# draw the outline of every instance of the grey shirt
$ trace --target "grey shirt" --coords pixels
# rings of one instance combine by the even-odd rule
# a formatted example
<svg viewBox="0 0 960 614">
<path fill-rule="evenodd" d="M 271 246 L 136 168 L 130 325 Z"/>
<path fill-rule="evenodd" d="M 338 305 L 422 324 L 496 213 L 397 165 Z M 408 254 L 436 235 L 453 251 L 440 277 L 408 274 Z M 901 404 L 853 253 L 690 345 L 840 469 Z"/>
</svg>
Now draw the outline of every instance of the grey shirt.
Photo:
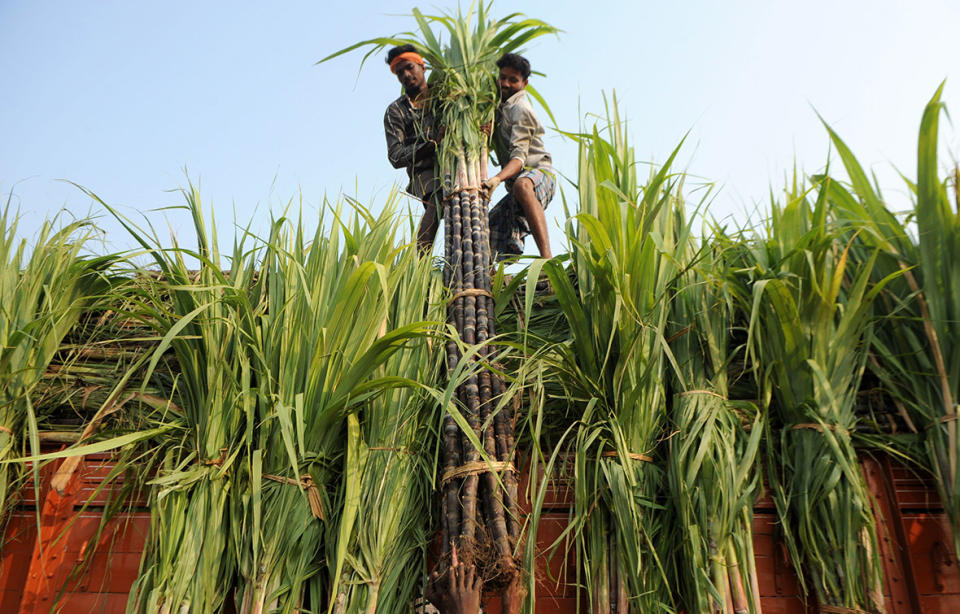
<svg viewBox="0 0 960 614">
<path fill-rule="evenodd" d="M 409 181 L 406 190 L 414 196 L 425 201 L 439 186 L 436 176 L 435 163 L 435 145 L 424 137 L 432 120 L 429 112 L 414 107 L 407 96 L 403 95 L 388 106 L 384 116 L 384 125 L 387 147 L 388 158 L 393 168 L 405 168 Z"/>
<path fill-rule="evenodd" d="M 511 159 L 520 159 L 525 170 L 534 169 L 552 171 L 552 160 L 543 143 L 544 128 L 538 119 L 526 95 L 526 90 L 521 90 L 500 104 L 496 116 L 495 145 L 499 162 L 504 167 Z M 511 189 L 516 177 L 505 181 L 507 189 Z"/>
</svg>

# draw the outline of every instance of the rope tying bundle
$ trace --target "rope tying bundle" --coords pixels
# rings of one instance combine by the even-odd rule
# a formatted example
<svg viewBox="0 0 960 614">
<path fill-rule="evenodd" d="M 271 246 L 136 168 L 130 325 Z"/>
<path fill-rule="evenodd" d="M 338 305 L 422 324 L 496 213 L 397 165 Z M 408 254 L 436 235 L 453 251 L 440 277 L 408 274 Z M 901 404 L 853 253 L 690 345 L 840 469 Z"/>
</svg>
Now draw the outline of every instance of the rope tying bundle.
<svg viewBox="0 0 960 614">
<path fill-rule="evenodd" d="M 319 490 L 309 474 L 304 474 L 297 480 L 286 477 L 267 474 L 261 475 L 265 479 L 284 484 L 297 486 L 302 490 L 306 491 L 311 512 L 314 517 L 323 521 L 326 520 L 321 496 Z"/>
<path fill-rule="evenodd" d="M 455 198 L 459 198 L 462 192 L 466 191 L 479 190 L 481 186 L 473 186 L 469 185 L 467 186 L 454 186 L 449 194 L 443 198 L 443 202 L 446 202 Z"/>
<path fill-rule="evenodd" d="M 652 463 L 654 462 L 653 458 L 645 454 L 629 452 L 626 456 L 632 460 L 645 462 Z M 601 453 L 601 457 L 608 457 L 619 458 L 618 452 L 614 451 L 605 451 Z"/>
<path fill-rule="evenodd" d="M 493 299 L 493 295 L 490 291 L 480 288 L 471 288 L 469 289 L 465 289 L 458 292 L 448 301 L 448 305 L 454 303 L 458 298 L 469 297 L 484 296 Z"/>
<path fill-rule="evenodd" d="M 958 414 L 954 412 L 946 414 L 938 419 L 938 423 L 947 423 L 951 421 L 954 421 L 958 419 Z"/>
<path fill-rule="evenodd" d="M 451 480 L 473 475 L 478 475 L 489 471 L 499 473 L 507 471 L 517 472 L 512 462 L 502 461 L 494 461 L 490 462 L 480 461 L 476 461 L 462 465 L 446 471 L 441 478 L 441 486 Z"/>
<path fill-rule="evenodd" d="M 201 465 L 208 466 L 212 466 L 221 467 L 226 459 L 227 448 L 223 448 L 219 451 L 220 453 L 220 457 L 213 459 L 202 459 L 199 461 Z"/>
</svg>

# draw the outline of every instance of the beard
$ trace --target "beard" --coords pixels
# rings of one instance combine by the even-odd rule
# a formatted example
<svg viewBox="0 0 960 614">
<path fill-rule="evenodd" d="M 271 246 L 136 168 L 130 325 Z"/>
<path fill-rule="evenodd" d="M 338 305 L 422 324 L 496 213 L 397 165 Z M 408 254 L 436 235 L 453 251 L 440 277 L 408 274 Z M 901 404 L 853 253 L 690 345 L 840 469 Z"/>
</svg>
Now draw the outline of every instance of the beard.
<svg viewBox="0 0 960 614">
<path fill-rule="evenodd" d="M 426 88 L 424 83 L 423 85 L 412 85 L 408 86 L 404 85 L 404 91 L 407 96 L 411 98 L 415 98 L 419 94 Z"/>
</svg>

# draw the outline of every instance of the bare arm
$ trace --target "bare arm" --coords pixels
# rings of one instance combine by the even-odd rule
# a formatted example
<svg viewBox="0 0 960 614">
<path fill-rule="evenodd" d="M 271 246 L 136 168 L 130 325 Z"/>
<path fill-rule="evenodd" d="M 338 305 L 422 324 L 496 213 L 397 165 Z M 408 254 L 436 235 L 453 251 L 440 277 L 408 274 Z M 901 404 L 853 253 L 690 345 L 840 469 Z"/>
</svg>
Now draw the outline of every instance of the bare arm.
<svg viewBox="0 0 960 614">
<path fill-rule="evenodd" d="M 513 158 L 494 176 L 499 180 L 498 183 L 512 178 L 519 174 L 523 169 L 523 161 L 518 158 Z"/>
</svg>

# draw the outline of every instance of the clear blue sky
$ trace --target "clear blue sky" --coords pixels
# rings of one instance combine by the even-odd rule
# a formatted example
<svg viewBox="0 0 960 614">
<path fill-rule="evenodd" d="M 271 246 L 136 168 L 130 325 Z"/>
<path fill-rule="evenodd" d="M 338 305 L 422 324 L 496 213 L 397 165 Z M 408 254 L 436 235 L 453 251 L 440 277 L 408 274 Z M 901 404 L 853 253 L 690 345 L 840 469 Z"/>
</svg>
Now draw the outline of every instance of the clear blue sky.
<svg viewBox="0 0 960 614">
<path fill-rule="evenodd" d="M 410 4 L 391 2 L 100 2 L 1 0 L 0 5 L 0 191 L 12 193 L 24 214 L 24 235 L 62 207 L 82 215 L 90 208 L 89 199 L 57 178 L 80 183 L 130 214 L 181 202 L 180 196 L 167 191 L 185 184 L 184 166 L 201 185 L 206 204 L 214 209 L 225 235 L 232 219 L 264 221 L 300 192 L 308 212 L 343 190 L 377 210 L 403 175 L 387 164 L 382 128 L 382 111 L 400 88 L 378 57 L 358 72 L 360 53 L 315 66 L 328 53 L 365 38 L 411 29 Z M 813 108 L 837 129 L 864 164 L 876 171 L 893 202 L 906 202 L 893 165 L 910 175 L 915 172 L 915 140 L 922 108 L 940 81 L 947 77 L 946 102 L 955 106 L 960 78 L 960 3 L 944 0 L 805 1 L 568 2 L 501 2 L 494 4 L 495 13 L 517 10 L 546 20 L 565 31 L 557 38 L 541 38 L 526 51 L 535 68 L 547 74 L 534 82 L 549 101 L 562 129 L 578 129 L 586 114 L 602 110 L 601 91 L 618 91 L 639 160 L 663 161 L 685 132 L 691 131 L 680 161 L 691 173 L 722 188 L 709 212 L 741 222 L 797 162 L 808 173 L 822 168 L 829 146 Z M 575 174 L 575 146 L 556 135 L 546 140 L 560 172 Z M 132 242 L 108 222 L 110 248 L 131 248 Z M 959 152 L 957 132 L 944 121 L 946 148 Z M 171 214 L 168 221 L 187 240 L 190 236 L 184 217 Z M 559 197 L 549 211 L 551 227 L 559 226 Z M 456 7 L 452 2 L 419 5 L 425 10 Z M 162 229 L 162 214 L 150 216 Z"/>
</svg>

